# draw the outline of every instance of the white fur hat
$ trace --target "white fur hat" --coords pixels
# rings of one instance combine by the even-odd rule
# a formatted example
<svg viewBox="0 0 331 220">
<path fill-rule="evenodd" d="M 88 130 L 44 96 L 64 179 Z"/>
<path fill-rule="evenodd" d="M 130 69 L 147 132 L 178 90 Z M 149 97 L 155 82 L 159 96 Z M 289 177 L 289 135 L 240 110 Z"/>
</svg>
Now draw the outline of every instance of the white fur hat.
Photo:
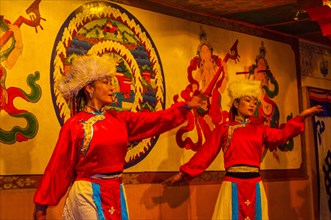
<svg viewBox="0 0 331 220">
<path fill-rule="evenodd" d="M 83 87 L 96 80 L 103 78 L 107 76 L 113 76 L 116 72 L 116 63 L 115 59 L 107 55 L 101 57 L 96 55 L 87 56 L 89 55 L 85 55 L 79 57 L 74 60 L 70 68 L 70 69 L 62 79 L 58 81 L 57 86 L 58 90 L 62 93 L 63 97 L 68 100 L 71 98 L 76 96 Z"/>
<path fill-rule="evenodd" d="M 244 96 L 249 96 L 259 98 L 261 94 L 261 81 L 257 80 L 256 80 L 242 79 L 244 80 L 233 81 L 228 84 L 228 92 L 231 99 L 230 105 L 231 104 L 232 106 L 233 101 L 238 98 L 240 98 Z"/>
</svg>

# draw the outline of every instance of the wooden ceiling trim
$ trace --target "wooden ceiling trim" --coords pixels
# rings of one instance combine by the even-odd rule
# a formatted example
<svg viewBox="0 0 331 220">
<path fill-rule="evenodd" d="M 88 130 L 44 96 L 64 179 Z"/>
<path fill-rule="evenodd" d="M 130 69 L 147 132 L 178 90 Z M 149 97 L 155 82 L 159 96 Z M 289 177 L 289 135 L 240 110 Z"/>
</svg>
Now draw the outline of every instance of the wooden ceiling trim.
<svg viewBox="0 0 331 220">
<path fill-rule="evenodd" d="M 136 1 L 134 0 L 113 0 L 115 2 L 155 12 L 179 18 L 194 22 L 212 26 L 228 30 L 247 34 L 259 37 L 265 38 L 282 42 L 287 43 L 293 45 L 298 40 L 295 36 L 266 28 L 247 23 L 226 18 L 222 18 L 218 16 L 211 14 L 207 14 L 203 12 L 198 12 L 192 11 L 188 8 L 184 10 L 163 5 L 163 0 L 162 5 L 153 0 Z"/>
</svg>

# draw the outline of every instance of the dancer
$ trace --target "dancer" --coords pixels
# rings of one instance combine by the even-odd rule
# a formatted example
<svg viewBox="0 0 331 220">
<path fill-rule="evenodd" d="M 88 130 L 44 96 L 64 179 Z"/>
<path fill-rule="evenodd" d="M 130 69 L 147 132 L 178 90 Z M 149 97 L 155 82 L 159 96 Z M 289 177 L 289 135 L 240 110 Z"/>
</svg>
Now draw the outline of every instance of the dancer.
<svg viewBox="0 0 331 220">
<path fill-rule="evenodd" d="M 232 106 L 230 110 L 230 121 L 222 123 L 215 129 L 210 137 L 187 163 L 181 166 L 179 172 L 163 182 L 164 186 L 169 186 L 183 179 L 189 180 L 203 173 L 214 160 L 222 148 L 224 155 L 224 165 L 226 172 L 222 184 L 214 211 L 212 219 L 268 219 L 268 213 L 267 200 L 261 178 L 259 173 L 263 150 L 264 145 L 269 146 L 270 151 L 283 144 L 288 140 L 298 135 L 304 131 L 304 119 L 322 111 L 322 106 L 314 106 L 303 111 L 297 116 L 288 121 L 283 129 L 272 128 L 264 125 L 261 119 L 251 117 L 254 115 L 260 95 L 260 81 L 256 80 L 243 80 L 229 83 L 228 89 L 231 99 Z"/>
<path fill-rule="evenodd" d="M 68 73 L 59 83 L 58 87 L 65 99 L 75 98 L 83 108 L 79 112 L 66 121 L 61 129 L 56 146 L 35 194 L 34 199 L 36 206 L 34 215 L 35 219 L 45 219 L 47 206 L 56 206 L 59 201 L 66 193 L 70 186 L 63 213 L 63 219 L 107 219 L 124 220 L 129 218 L 122 180 L 122 174 L 129 142 L 139 140 L 160 134 L 173 128 L 184 122 L 191 107 L 200 107 L 200 98 L 195 96 L 187 103 L 179 103 L 166 110 L 160 111 L 135 113 L 127 111 L 118 112 L 111 110 L 106 110 L 105 106 L 113 101 L 114 80 L 116 69 L 116 61 L 105 54 L 104 56 L 83 56 L 74 60 Z"/>
</svg>

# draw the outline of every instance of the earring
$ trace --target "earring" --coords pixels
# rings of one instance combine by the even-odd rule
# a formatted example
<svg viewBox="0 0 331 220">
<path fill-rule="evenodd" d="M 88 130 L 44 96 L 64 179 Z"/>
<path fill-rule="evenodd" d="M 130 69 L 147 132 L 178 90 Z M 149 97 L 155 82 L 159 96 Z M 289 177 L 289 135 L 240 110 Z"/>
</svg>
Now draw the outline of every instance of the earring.
<svg viewBox="0 0 331 220">
<path fill-rule="evenodd" d="M 93 97 L 93 92 L 90 92 L 89 95 L 90 99 L 94 98 Z"/>
</svg>

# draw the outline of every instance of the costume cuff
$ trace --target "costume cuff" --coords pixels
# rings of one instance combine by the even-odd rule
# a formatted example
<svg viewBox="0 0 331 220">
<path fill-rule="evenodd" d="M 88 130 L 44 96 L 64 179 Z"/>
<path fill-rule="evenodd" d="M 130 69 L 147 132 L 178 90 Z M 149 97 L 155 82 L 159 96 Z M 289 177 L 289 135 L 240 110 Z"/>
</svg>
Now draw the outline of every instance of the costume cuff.
<svg viewBox="0 0 331 220">
<path fill-rule="evenodd" d="M 46 211 L 48 207 L 49 206 L 45 205 L 36 204 L 35 206 L 36 210 L 46 212 Z"/>
<path fill-rule="evenodd" d="M 184 108 L 190 110 L 192 110 L 192 107 L 191 107 L 186 104 L 187 105 L 180 106 L 180 108 Z"/>
</svg>

